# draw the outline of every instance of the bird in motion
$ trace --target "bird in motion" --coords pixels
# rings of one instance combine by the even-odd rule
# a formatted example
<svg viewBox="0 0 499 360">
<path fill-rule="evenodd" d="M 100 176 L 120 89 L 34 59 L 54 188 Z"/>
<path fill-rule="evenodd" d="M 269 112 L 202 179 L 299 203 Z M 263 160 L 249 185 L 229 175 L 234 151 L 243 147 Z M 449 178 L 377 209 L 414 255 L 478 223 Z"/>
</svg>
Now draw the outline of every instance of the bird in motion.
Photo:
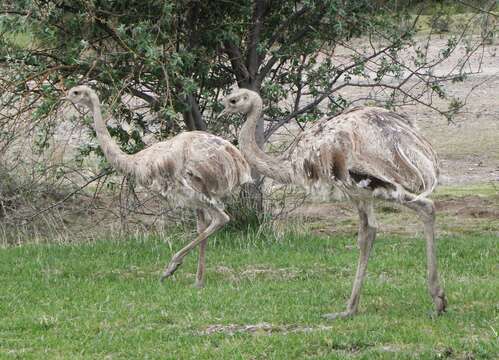
<svg viewBox="0 0 499 360">
<path fill-rule="evenodd" d="M 263 175 L 285 184 L 298 184 L 308 189 L 325 188 L 331 190 L 335 187 L 341 190 L 357 209 L 359 216 L 358 245 L 360 254 L 351 294 L 345 311 L 323 315 L 329 319 L 352 316 L 357 312 L 361 289 L 366 273 L 367 264 L 376 235 L 377 225 L 373 209 L 373 200 L 381 199 L 399 203 L 415 211 L 423 221 L 427 252 L 428 286 L 437 314 L 444 312 L 447 302 L 438 277 L 434 230 L 435 210 L 433 202 L 426 197 L 436 188 L 439 170 L 437 157 L 429 142 L 421 136 L 410 121 L 396 113 L 379 107 L 356 107 L 331 118 L 323 118 L 299 135 L 286 153 L 279 157 L 270 156 L 260 149 L 255 138 L 255 129 L 262 115 L 262 100 L 256 92 L 245 89 L 239 89 L 225 97 L 223 114 L 240 113 L 248 116 L 239 134 L 239 147 L 250 165 Z"/>
<path fill-rule="evenodd" d="M 89 87 L 82 85 L 70 89 L 65 98 L 75 104 L 86 106 L 93 114 L 94 126 L 99 144 L 108 162 L 121 173 L 132 176 L 137 183 L 160 195 L 170 202 L 195 210 L 197 218 L 197 237 L 174 255 L 161 276 L 162 281 L 173 274 L 182 263 L 185 256 L 194 248 L 199 245 L 199 258 L 195 286 L 204 287 L 206 239 L 229 221 L 229 217 L 224 210 L 224 199 L 242 184 L 252 181 L 249 165 L 237 148 L 227 141 L 219 137 L 203 131 L 184 132 L 168 140 L 157 143 L 135 154 L 124 153 L 111 137 L 102 116 L 100 101 L 95 91 Z"/>
</svg>

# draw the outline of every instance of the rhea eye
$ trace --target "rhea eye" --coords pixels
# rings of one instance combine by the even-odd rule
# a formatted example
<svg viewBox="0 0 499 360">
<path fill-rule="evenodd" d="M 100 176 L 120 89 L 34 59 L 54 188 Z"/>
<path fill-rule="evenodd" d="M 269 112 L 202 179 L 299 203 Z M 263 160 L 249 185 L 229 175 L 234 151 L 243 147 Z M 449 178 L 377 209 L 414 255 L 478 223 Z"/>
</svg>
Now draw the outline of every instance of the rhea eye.
<svg viewBox="0 0 499 360">
<path fill-rule="evenodd" d="M 236 99 L 232 99 L 229 101 L 231 104 L 234 104 L 238 101 Z"/>
<path fill-rule="evenodd" d="M 78 96 L 79 92 L 78 91 L 74 91 L 74 95 Z"/>
</svg>

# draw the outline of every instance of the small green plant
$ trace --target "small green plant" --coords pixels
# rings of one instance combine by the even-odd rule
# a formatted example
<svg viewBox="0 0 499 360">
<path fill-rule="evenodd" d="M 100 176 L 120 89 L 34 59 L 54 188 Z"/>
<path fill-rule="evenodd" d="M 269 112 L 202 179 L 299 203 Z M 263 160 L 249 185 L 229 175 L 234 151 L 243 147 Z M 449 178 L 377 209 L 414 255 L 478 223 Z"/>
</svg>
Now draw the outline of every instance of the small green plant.
<svg viewBox="0 0 499 360">
<path fill-rule="evenodd" d="M 257 228 L 263 224 L 267 219 L 268 215 L 263 212 L 259 211 L 251 204 L 252 200 L 249 196 L 243 196 L 239 197 L 233 196 L 226 206 L 226 210 L 232 220 L 225 227 L 232 230 L 247 230 L 250 228 Z M 250 196 L 263 196 L 260 192 L 255 194 L 251 193 Z"/>
</svg>

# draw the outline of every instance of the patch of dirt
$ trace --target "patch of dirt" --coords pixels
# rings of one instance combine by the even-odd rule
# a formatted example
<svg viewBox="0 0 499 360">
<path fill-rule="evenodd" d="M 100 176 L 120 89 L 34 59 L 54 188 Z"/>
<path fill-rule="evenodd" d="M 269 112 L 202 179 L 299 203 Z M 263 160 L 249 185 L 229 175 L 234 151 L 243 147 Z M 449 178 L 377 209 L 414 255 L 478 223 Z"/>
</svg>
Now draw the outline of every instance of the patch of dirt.
<svg viewBox="0 0 499 360">
<path fill-rule="evenodd" d="M 436 209 L 442 212 L 466 218 L 484 218 L 499 219 L 499 209 L 492 199 L 482 198 L 478 196 L 467 196 L 459 198 L 450 198 L 448 199 L 435 201 Z"/>
<path fill-rule="evenodd" d="M 305 204 L 299 208 L 297 208 L 292 214 L 298 216 L 313 220 L 322 219 L 341 219 L 350 218 L 351 216 L 355 216 L 354 210 L 350 204 L 346 202 L 339 202 L 331 203 L 321 203 Z"/>
<path fill-rule="evenodd" d="M 263 265 L 254 265 L 249 267 L 242 271 L 237 271 L 229 267 L 225 266 L 217 266 L 215 269 L 216 272 L 222 274 L 226 276 L 232 281 L 238 282 L 243 279 L 254 279 L 258 277 L 262 277 L 279 280 L 287 280 L 296 278 L 299 274 L 299 270 L 294 268 L 269 268 Z"/>
<path fill-rule="evenodd" d="M 263 323 L 243 325 L 233 324 L 224 325 L 216 324 L 207 326 L 204 330 L 201 331 L 201 335 L 209 335 L 218 333 L 222 333 L 230 335 L 234 335 L 240 333 L 245 333 L 264 334 L 269 335 L 273 333 L 281 333 L 288 334 L 286 333 L 306 332 L 330 330 L 334 327 L 332 326 L 318 325 L 314 326 L 296 325 L 275 325 L 263 322 Z"/>
<path fill-rule="evenodd" d="M 487 231 L 499 233 L 499 199 L 476 196 L 469 196 L 455 197 L 445 196 L 445 197 L 434 199 L 437 213 L 437 231 L 448 233 L 471 231 L 481 223 L 487 225 Z M 321 235 L 344 233 L 350 234 L 357 230 L 358 216 L 351 204 L 346 201 L 315 203 L 305 204 L 292 212 L 290 217 L 296 221 L 310 224 L 310 230 L 314 233 Z M 423 230 L 420 222 L 411 210 L 407 209 L 401 205 L 383 202 L 378 202 L 375 206 L 375 212 L 379 227 L 379 232 L 393 234 L 413 235 Z"/>
<path fill-rule="evenodd" d="M 441 173 L 439 180 L 440 185 L 449 185 L 481 183 L 489 181 L 493 181 L 499 183 L 499 160 L 495 159 L 483 159 L 482 157 L 489 156 L 485 153 L 478 156 L 468 156 L 459 160 L 447 158 L 441 159 L 440 163 Z M 495 152 L 499 155 L 499 149 Z M 499 142 L 499 134 L 498 136 L 498 144 Z"/>
</svg>

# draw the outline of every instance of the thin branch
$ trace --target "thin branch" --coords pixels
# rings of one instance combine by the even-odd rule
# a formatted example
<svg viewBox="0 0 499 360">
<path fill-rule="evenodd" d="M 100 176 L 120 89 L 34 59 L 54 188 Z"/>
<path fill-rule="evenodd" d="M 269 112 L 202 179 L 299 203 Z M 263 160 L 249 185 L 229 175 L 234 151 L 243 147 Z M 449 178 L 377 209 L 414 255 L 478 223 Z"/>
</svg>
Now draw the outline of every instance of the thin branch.
<svg viewBox="0 0 499 360">
<path fill-rule="evenodd" d="M 30 216 L 29 218 L 25 219 L 24 224 L 26 224 L 41 214 L 46 212 L 54 208 L 68 200 L 71 197 L 82 190 L 95 181 L 114 172 L 114 170 L 108 168 L 104 170 L 99 174 L 93 177 L 77 189 L 73 191 L 68 194 L 61 200 L 55 203 L 54 203 L 48 207 L 38 211 Z"/>
<path fill-rule="evenodd" d="M 248 37 L 246 43 L 247 56 L 246 61 L 246 67 L 248 72 L 250 85 L 253 89 L 253 90 L 257 90 L 255 81 L 257 72 L 260 65 L 259 60 L 258 51 L 257 51 L 260 40 L 260 34 L 262 30 L 263 24 L 263 18 L 265 15 L 267 8 L 264 0 L 254 0 L 253 13 L 252 17 L 251 26 Z"/>
<path fill-rule="evenodd" d="M 266 141 L 278 128 L 292 119 L 296 117 L 309 111 L 314 108 L 333 93 L 348 84 L 343 84 L 338 87 L 332 88 L 325 92 L 321 95 L 316 98 L 312 102 L 293 112 L 281 119 L 267 131 L 265 137 Z M 355 62 L 343 68 L 336 71 L 336 75 L 334 77 L 330 82 L 331 85 L 336 83 L 343 74 L 349 70 L 363 63 L 365 63 L 372 59 L 389 50 L 394 44 L 391 44 L 365 58 L 358 62 Z"/>
</svg>

